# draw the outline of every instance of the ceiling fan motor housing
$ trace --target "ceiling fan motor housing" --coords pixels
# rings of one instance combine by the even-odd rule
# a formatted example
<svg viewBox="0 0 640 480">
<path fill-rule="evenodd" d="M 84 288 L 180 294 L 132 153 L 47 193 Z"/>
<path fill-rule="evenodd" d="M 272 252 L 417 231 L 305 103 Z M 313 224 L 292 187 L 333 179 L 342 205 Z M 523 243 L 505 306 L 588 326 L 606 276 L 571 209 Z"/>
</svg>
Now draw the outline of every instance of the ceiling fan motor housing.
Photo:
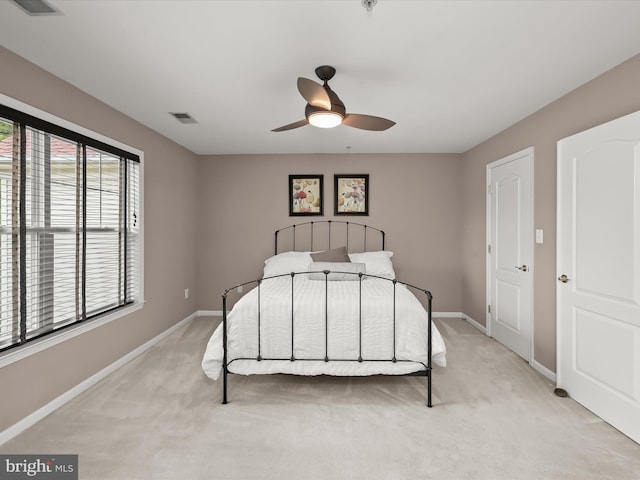
<svg viewBox="0 0 640 480">
<path fill-rule="evenodd" d="M 332 79 L 336 72 L 336 69 L 333 67 L 328 65 L 324 65 L 316 68 L 315 71 L 316 74 L 322 81 L 327 82 L 327 81 Z"/>
</svg>

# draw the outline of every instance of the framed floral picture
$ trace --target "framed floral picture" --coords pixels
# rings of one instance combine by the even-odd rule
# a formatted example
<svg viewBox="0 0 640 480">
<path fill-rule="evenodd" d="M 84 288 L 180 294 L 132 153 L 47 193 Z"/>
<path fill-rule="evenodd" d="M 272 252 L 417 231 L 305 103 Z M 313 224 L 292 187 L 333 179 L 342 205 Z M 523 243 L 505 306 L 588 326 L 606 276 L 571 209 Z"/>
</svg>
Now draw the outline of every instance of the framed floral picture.
<svg viewBox="0 0 640 480">
<path fill-rule="evenodd" d="M 289 216 L 306 216 L 323 215 L 323 175 L 289 175 Z"/>
<path fill-rule="evenodd" d="M 369 215 L 369 207 L 370 185 L 368 174 L 334 174 L 334 211 L 335 215 Z"/>
</svg>

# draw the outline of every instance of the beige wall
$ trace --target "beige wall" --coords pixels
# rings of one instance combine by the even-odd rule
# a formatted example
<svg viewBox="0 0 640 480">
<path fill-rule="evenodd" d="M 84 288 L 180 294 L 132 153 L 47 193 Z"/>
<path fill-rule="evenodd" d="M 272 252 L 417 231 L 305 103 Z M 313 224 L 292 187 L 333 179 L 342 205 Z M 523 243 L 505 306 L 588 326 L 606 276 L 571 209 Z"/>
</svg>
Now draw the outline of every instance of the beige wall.
<svg viewBox="0 0 640 480">
<path fill-rule="evenodd" d="M 1 47 L 0 49 L 0 92 L 8 96 L 143 151 L 145 163 L 145 297 L 148 301 L 142 310 L 0 369 L 0 432 L 194 312 L 197 306 L 196 295 L 184 301 L 184 289 L 189 287 L 195 295 L 197 260 L 193 254 L 196 247 L 196 195 L 194 189 L 197 176 L 198 160 L 194 154 Z"/>
<path fill-rule="evenodd" d="M 387 249 L 394 252 L 394 266 L 399 279 L 430 290 L 434 296 L 434 311 L 460 312 L 462 304 L 460 283 L 462 266 L 460 259 L 461 237 L 460 157 L 452 154 L 393 154 L 375 155 L 346 154 L 342 155 L 261 155 L 209 156 L 201 158 L 198 181 L 200 230 L 198 236 L 198 257 L 200 264 L 198 279 L 199 309 L 222 310 L 220 294 L 226 288 L 261 276 L 263 260 L 273 254 L 273 230 L 295 223 L 322 219 L 348 220 L 382 228 L 387 234 Z M 333 217 L 333 177 L 334 173 L 370 174 L 370 216 Z M 288 174 L 324 174 L 324 217 L 288 217 Z"/>
<path fill-rule="evenodd" d="M 570 93 L 462 155 L 463 161 L 463 179 L 461 191 L 463 195 L 462 261 L 464 266 L 462 282 L 462 311 L 484 325 L 486 304 L 485 295 L 485 224 L 486 220 L 485 199 L 486 169 L 487 164 L 530 146 L 534 147 L 535 182 L 534 228 L 544 230 L 544 244 L 535 244 L 534 359 L 555 373 L 556 361 L 556 245 L 556 146 L 558 141 L 568 136 L 640 109 L 640 56 L 636 56 Z"/>
</svg>

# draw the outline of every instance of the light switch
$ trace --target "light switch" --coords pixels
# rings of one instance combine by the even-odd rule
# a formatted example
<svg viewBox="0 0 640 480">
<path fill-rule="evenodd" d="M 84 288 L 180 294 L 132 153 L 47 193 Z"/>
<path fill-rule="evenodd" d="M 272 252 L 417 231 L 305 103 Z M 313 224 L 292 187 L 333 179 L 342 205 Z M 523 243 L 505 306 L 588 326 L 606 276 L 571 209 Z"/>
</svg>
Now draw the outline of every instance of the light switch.
<svg viewBox="0 0 640 480">
<path fill-rule="evenodd" d="M 543 230 L 541 229 L 536 229 L 535 235 L 535 239 L 536 243 L 541 244 L 543 243 Z"/>
</svg>

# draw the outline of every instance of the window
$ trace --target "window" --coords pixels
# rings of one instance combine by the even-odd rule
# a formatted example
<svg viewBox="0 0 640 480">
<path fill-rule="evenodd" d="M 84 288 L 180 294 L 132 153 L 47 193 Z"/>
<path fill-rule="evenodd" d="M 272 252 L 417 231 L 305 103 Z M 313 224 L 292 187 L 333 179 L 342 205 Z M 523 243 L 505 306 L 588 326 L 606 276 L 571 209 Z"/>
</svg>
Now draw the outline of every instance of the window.
<svg viewBox="0 0 640 480">
<path fill-rule="evenodd" d="M 0 351 L 16 347 L 64 328 L 141 302 L 141 288 L 140 161 L 139 156 L 115 146 L 0 104 Z"/>
</svg>

